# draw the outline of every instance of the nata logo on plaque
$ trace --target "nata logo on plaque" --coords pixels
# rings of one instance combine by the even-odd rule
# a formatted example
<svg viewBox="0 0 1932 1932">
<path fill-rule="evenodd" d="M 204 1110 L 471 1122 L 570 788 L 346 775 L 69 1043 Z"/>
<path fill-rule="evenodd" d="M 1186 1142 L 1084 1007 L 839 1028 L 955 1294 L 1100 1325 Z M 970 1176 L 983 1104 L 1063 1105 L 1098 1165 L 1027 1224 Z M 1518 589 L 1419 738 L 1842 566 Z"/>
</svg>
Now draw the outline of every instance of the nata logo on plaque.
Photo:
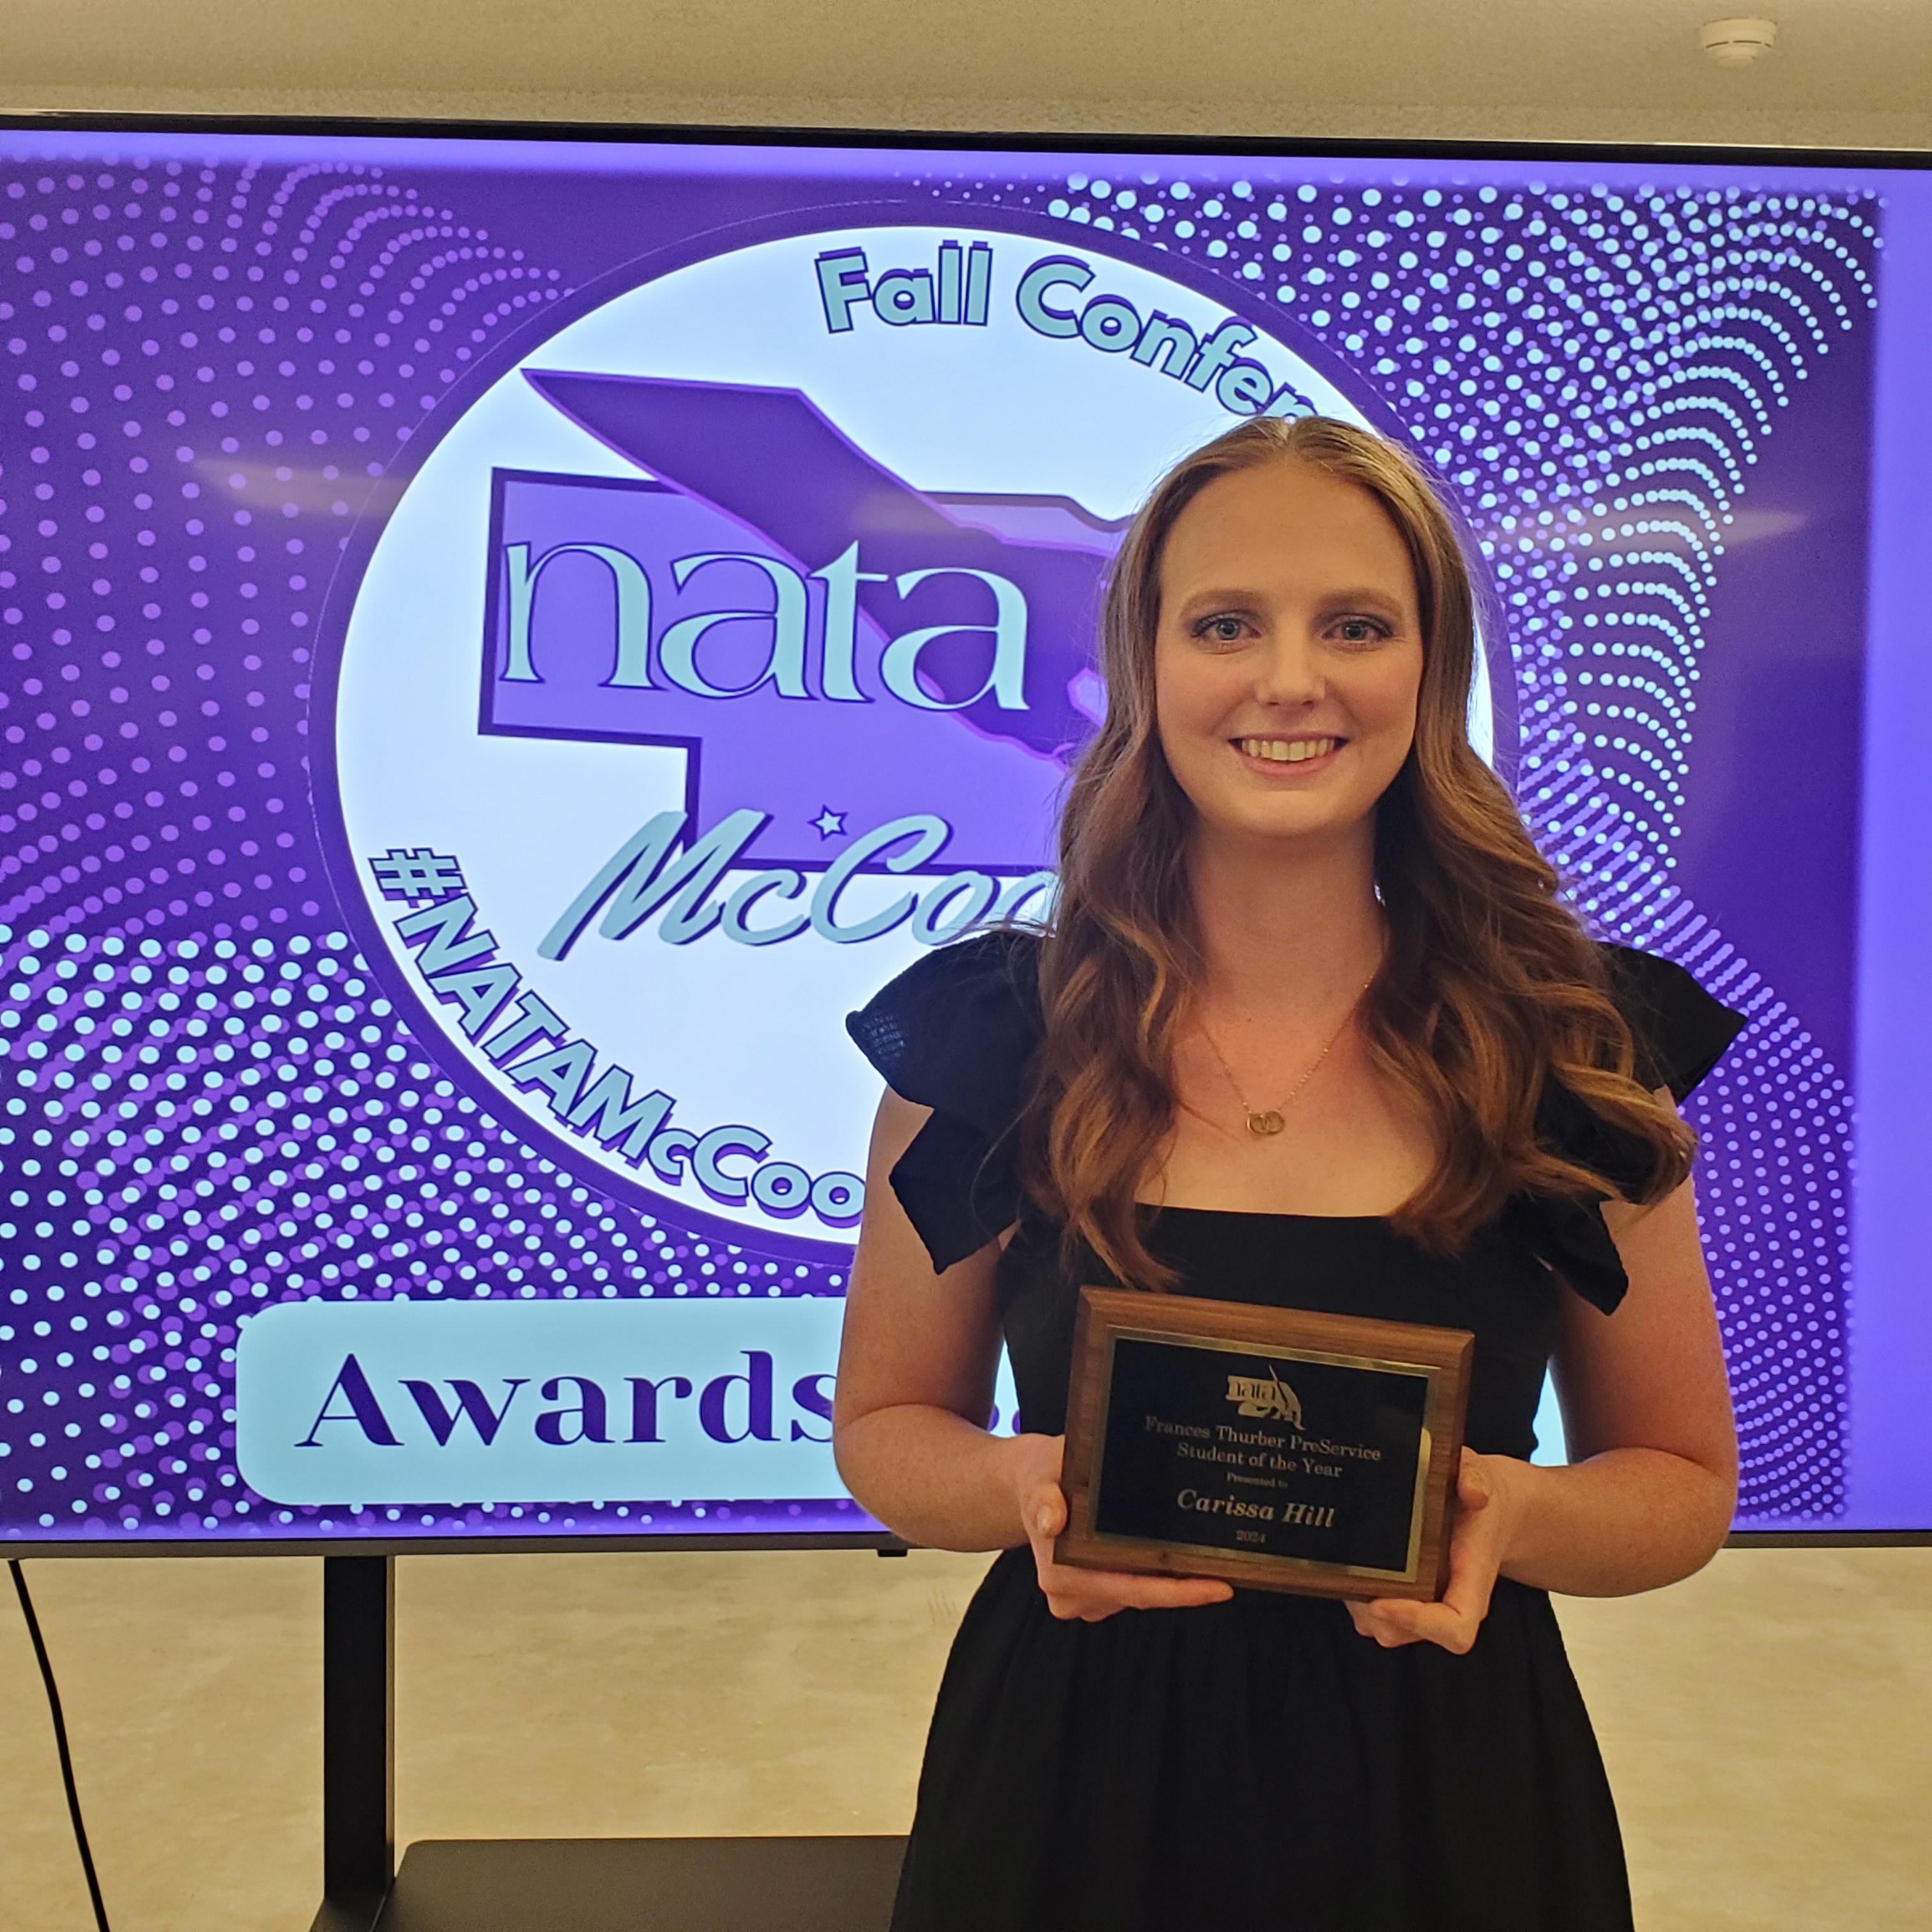
<svg viewBox="0 0 1932 1932">
<path fill-rule="evenodd" d="M 847 1238 L 862 1205 L 860 1168 L 876 1082 L 843 1034 L 842 1016 L 929 946 L 1050 902 L 1050 826 L 1068 762 L 1104 703 L 1090 657 L 1102 574 L 1136 501 L 1169 461 L 1248 413 L 1360 411 L 1287 345 L 1189 286 L 1131 262 L 1003 231 L 884 226 L 804 235 L 722 254 L 635 287 L 564 328 L 490 387 L 422 462 L 376 544 L 343 635 L 329 732 L 347 864 L 383 939 L 382 969 L 434 1016 L 449 1052 L 589 1179 L 770 1234 Z"/>
<path fill-rule="evenodd" d="M 1227 1401 L 1238 1405 L 1238 1414 L 1250 1419 L 1271 1418 L 1286 1421 L 1298 1431 L 1304 1426 L 1300 1400 L 1270 1364 L 1270 1374 L 1264 1378 L 1231 1376 L 1228 1378 Z"/>
</svg>

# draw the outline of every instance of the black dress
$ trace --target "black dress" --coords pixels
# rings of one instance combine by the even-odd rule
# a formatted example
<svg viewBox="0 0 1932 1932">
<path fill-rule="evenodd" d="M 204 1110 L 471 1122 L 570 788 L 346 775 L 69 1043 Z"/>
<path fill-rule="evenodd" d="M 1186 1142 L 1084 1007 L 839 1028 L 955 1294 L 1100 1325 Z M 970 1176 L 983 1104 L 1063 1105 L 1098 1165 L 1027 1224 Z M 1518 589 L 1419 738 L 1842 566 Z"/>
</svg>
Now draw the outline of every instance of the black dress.
<svg viewBox="0 0 1932 1932">
<path fill-rule="evenodd" d="M 1462 1658 L 1426 1643 L 1387 1651 L 1357 1633 L 1340 1603 L 1248 1591 L 1203 1609 L 1122 1612 L 1093 1625 L 1052 1618 L 1024 1546 L 998 1557 L 964 1616 L 938 1696 L 893 1932 L 1629 1932 L 1631 1912 L 1617 1821 L 1595 1741 L 1546 1593 L 1501 1580 L 1477 1643 Z M 1016 1184 L 1010 1132 L 1038 1026 L 1036 940 L 997 933 L 934 953 L 890 985 L 849 1026 L 894 1090 L 935 1111 L 892 1178 L 938 1268 L 962 1258 L 1018 1219 L 996 1282 L 1025 1430 L 1063 1431 L 1077 1283 L 1060 1266 L 1058 1228 L 1028 1208 Z M 1148 1244 L 1181 1274 L 1183 1292 L 1470 1329 L 1477 1337 L 1466 1439 L 1477 1451 L 1526 1458 L 1564 1284 L 1609 1311 L 1627 1286 L 1616 1250 L 1593 1206 L 1523 1197 L 1453 1258 L 1428 1257 L 1379 1220 L 1147 1209 Z M 1640 1042 L 1640 1078 L 1686 1094 L 1743 1024 L 1674 965 L 1608 948 L 1613 986 Z M 1546 1102 L 1539 1127 L 1615 1180 L 1633 1159 L 1558 1092 Z"/>
</svg>

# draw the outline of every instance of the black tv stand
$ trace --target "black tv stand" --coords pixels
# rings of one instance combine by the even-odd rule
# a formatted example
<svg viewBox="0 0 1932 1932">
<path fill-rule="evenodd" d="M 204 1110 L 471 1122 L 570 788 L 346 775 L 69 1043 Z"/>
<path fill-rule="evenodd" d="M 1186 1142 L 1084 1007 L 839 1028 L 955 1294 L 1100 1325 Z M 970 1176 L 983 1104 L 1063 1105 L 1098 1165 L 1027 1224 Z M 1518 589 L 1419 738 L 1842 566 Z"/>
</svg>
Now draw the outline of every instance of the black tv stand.
<svg viewBox="0 0 1932 1932">
<path fill-rule="evenodd" d="M 324 1557 L 323 1754 L 324 1897 L 310 1932 L 886 1932 L 904 1840 L 890 1836 L 422 1841 L 410 1846 L 397 1870 L 394 1831 L 394 1556 L 357 1555 Z"/>
</svg>

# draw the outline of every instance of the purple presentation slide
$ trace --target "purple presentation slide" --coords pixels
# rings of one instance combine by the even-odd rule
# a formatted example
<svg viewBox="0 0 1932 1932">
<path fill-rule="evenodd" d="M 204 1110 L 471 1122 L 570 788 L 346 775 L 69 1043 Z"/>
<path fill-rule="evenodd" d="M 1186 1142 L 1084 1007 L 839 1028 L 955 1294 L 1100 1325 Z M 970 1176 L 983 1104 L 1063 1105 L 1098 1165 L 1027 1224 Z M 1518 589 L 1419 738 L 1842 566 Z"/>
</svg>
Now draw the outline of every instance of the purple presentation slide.
<svg viewBox="0 0 1932 1932">
<path fill-rule="evenodd" d="M 1105 704 L 1090 650 L 1100 583 L 1139 497 L 1174 458 L 1247 415 L 1330 413 L 1403 439 L 1448 480 L 1489 581 L 1472 732 L 1601 934 L 1680 962 L 1750 1024 L 1688 1109 L 1702 1138 L 1699 1196 L 1741 1429 L 1744 1531 L 1932 1529 L 1932 1436 L 1916 1385 L 1932 1337 L 1917 1214 L 1932 1118 L 1924 828 L 1932 816 L 1920 566 L 1932 540 L 1932 184 L 1913 170 L 1744 159 L 1526 159 L 1046 152 L 41 126 L 0 130 L 0 1525 L 14 1550 L 878 1535 L 837 1481 L 830 1399 L 875 1082 L 840 1021 L 925 949 L 1052 904 L 1052 814 L 1069 764 Z"/>
</svg>

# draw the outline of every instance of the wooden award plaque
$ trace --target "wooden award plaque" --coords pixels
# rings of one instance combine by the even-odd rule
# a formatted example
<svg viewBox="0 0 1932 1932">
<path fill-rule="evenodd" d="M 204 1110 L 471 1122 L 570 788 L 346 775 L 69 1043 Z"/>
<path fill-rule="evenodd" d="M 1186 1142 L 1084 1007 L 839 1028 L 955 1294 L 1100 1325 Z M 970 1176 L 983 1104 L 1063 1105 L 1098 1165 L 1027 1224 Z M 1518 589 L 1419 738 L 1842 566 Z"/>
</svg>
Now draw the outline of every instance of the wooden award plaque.
<svg viewBox="0 0 1932 1932">
<path fill-rule="evenodd" d="M 1454 1480 L 1462 1444 L 1474 1338 L 1468 1332 L 1240 1303 L 1083 1288 L 1076 1333 L 1062 1481 L 1070 1510 L 1057 1560 L 1081 1568 L 1223 1579 L 1237 1586 L 1358 1599 L 1439 1598 L 1447 1579 Z"/>
</svg>

